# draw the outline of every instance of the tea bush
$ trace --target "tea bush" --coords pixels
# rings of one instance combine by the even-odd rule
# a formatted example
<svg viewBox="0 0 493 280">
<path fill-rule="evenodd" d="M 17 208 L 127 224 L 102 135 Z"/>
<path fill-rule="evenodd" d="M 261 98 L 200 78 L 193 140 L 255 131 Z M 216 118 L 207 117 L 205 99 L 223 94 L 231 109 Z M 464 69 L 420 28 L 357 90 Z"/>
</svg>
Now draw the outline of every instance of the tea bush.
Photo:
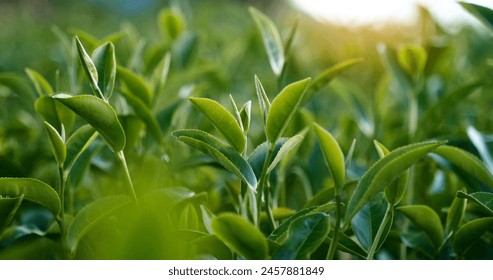
<svg viewBox="0 0 493 280">
<path fill-rule="evenodd" d="M 56 37 L 56 65 L 42 71 L 27 67 L 24 73 L 0 72 L 0 101 L 4 108 L 0 116 L 0 257 L 6 259 L 488 259 L 492 258 L 493 200 L 493 162 L 489 147 L 491 141 L 489 65 L 483 61 L 491 39 L 480 41 L 483 35 L 473 31 L 452 35 L 441 29 L 423 9 L 424 26 L 433 31 L 421 44 L 377 44 L 379 63 L 372 56 L 343 58 L 326 65 L 311 37 L 299 24 L 276 22 L 259 9 L 230 3 L 231 18 L 213 17 L 210 2 L 195 10 L 181 1 L 159 11 L 153 37 L 127 22 L 119 31 L 99 37 L 78 29 L 68 32 L 58 27 L 51 28 Z M 493 21 L 493 11 L 480 6 L 460 3 L 489 26 Z M 477 45 L 457 44 L 469 35 Z M 313 58 L 306 53 L 313 47 Z M 375 67 L 370 73 L 364 67 Z"/>
</svg>

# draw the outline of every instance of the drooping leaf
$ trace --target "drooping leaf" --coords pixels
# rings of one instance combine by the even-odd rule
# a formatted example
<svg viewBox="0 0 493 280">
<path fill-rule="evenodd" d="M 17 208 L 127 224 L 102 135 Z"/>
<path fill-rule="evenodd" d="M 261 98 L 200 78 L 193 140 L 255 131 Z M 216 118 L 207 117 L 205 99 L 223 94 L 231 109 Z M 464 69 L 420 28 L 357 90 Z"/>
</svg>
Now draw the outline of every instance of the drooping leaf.
<svg viewBox="0 0 493 280">
<path fill-rule="evenodd" d="M 325 70 L 325 71 L 315 78 L 313 82 L 307 90 L 307 92 L 303 98 L 302 103 L 307 102 L 312 98 L 315 93 L 329 84 L 335 77 L 348 68 L 354 65 L 363 61 L 363 58 L 355 58 L 357 59 L 352 59 L 341 62 Z"/>
<path fill-rule="evenodd" d="M 256 177 L 249 163 L 237 152 L 218 140 L 218 139 L 211 135 L 199 130 L 187 129 L 175 131 L 172 134 L 180 140 L 189 145 L 200 150 L 213 158 L 225 168 L 240 177 L 252 190 L 256 190 L 257 181 Z"/>
<path fill-rule="evenodd" d="M 455 249 L 459 256 L 464 254 L 477 240 L 481 238 L 482 235 L 488 231 L 493 231 L 493 217 L 486 217 L 473 220 L 465 224 L 458 229 L 456 233 L 453 241 L 453 245 Z"/>
<path fill-rule="evenodd" d="M 447 237 L 451 236 L 461 224 L 466 209 L 467 201 L 468 200 L 459 198 L 459 195 L 457 194 L 452 203 L 448 212 L 446 220 L 445 232 L 446 236 Z"/>
<path fill-rule="evenodd" d="M 96 97 L 88 95 L 81 95 L 73 96 L 61 93 L 53 96 L 53 98 L 65 105 L 86 121 L 97 130 L 100 135 L 102 135 L 105 140 L 113 151 L 118 152 L 124 149 L 125 143 L 125 136 L 124 131 L 113 108 L 107 103 Z"/>
<path fill-rule="evenodd" d="M 395 206 L 400 203 L 405 194 L 406 189 L 408 183 L 409 171 L 406 171 L 398 178 L 396 182 L 394 182 L 385 188 L 384 192 L 386 200 L 390 205 Z M 374 144 L 376 148 L 380 158 L 382 158 L 391 152 L 382 144 L 374 139 Z"/>
<path fill-rule="evenodd" d="M 282 136 L 290 120 L 296 111 L 310 82 L 310 78 L 308 78 L 303 80 L 289 84 L 276 96 L 272 103 L 267 117 L 266 130 L 267 140 L 273 144 Z"/>
<path fill-rule="evenodd" d="M 64 141 L 62 137 L 55 128 L 45 121 L 44 124 L 45 124 L 45 128 L 49 137 L 50 146 L 51 146 L 53 154 L 59 166 L 63 166 L 64 162 L 66 158 L 66 147 Z"/>
<path fill-rule="evenodd" d="M 256 74 L 254 77 L 256 89 L 256 92 L 258 100 L 260 106 L 260 110 L 265 124 L 267 122 L 267 118 L 270 108 L 271 104 L 269 99 L 264 89 L 262 84 L 258 78 Z"/>
<path fill-rule="evenodd" d="M 66 143 L 66 152 L 67 154 L 65 164 L 65 169 L 70 170 L 73 165 L 78 158 L 87 148 L 94 140 L 98 134 L 94 128 L 90 125 L 84 125 L 75 131 L 69 138 Z"/>
<path fill-rule="evenodd" d="M 353 216 L 368 202 L 379 192 L 381 191 L 401 175 L 410 167 L 429 153 L 441 145 L 442 145 L 446 142 L 438 142 L 433 141 L 429 142 L 425 142 L 404 146 L 394 150 L 386 156 L 378 161 L 363 175 L 349 201 L 345 217 L 346 223 L 350 221 Z"/>
<path fill-rule="evenodd" d="M 5 197 L 1 195 L 0 196 L 0 237 L 1 237 L 4 230 L 12 221 L 14 218 L 24 198 L 24 197 L 23 193 L 21 196 L 17 197 Z"/>
<path fill-rule="evenodd" d="M 437 213 L 432 209 L 428 206 L 424 205 L 406 205 L 395 209 L 401 212 L 414 223 L 414 224 L 425 232 L 432 242 L 436 250 L 441 246 L 443 239 L 443 230 L 440 219 Z"/>
<path fill-rule="evenodd" d="M 478 19 L 484 24 L 492 30 L 493 30 L 493 10 L 489 8 L 479 5 L 471 3 L 463 2 L 458 2 L 459 4 Z"/>
<path fill-rule="evenodd" d="M 132 71 L 121 66 L 117 66 L 117 73 L 120 81 L 125 86 L 124 90 L 126 91 L 138 99 L 149 108 L 151 107 L 152 103 L 153 94 L 152 90 L 144 78 L 140 75 Z"/>
<path fill-rule="evenodd" d="M 324 157 L 326 163 L 333 177 L 335 184 L 336 188 L 340 188 L 344 185 L 346 172 L 345 169 L 345 161 L 344 156 L 340 147 L 336 139 L 327 131 L 316 123 L 314 125 L 315 129 Z"/>
<path fill-rule="evenodd" d="M 361 245 L 368 251 L 373 244 L 377 233 L 382 224 L 388 205 L 381 195 L 371 201 L 362 208 L 354 217 L 351 224 L 354 232 Z M 377 251 L 382 246 L 391 230 L 393 219 L 393 215 L 385 225 L 377 247 Z"/>
<path fill-rule="evenodd" d="M 78 243 L 83 236 L 106 217 L 114 213 L 114 211 L 126 205 L 130 204 L 131 200 L 128 196 L 108 196 L 94 201 L 84 207 L 75 217 L 68 227 L 67 232 L 67 238 L 68 248 L 73 252 L 76 250 Z"/>
<path fill-rule="evenodd" d="M 288 153 L 302 142 L 304 138 L 303 137 L 302 135 L 296 135 L 286 140 L 279 150 L 276 154 L 274 158 L 268 167 L 267 172 L 268 173 L 270 173 L 277 165 L 281 160 L 285 158 Z"/>
<path fill-rule="evenodd" d="M 78 53 L 80 61 L 87 78 L 89 79 L 91 87 L 96 96 L 104 100 L 104 97 L 98 85 L 98 78 L 99 80 L 97 69 L 93 62 L 91 58 L 87 53 L 78 37 L 76 35 L 75 39 Z"/>
<path fill-rule="evenodd" d="M 13 197 L 17 197 L 24 196 L 24 200 L 28 200 L 38 204 L 46 208 L 52 212 L 56 216 L 60 212 L 61 206 L 60 200 L 58 195 L 54 189 L 50 186 L 36 179 L 28 178 L 0 178 L 0 195 L 4 196 Z"/>
<path fill-rule="evenodd" d="M 246 146 L 246 140 L 242 130 L 239 124 L 235 119 L 233 115 L 228 111 L 220 104 L 212 99 L 202 98 L 189 98 L 192 103 L 204 114 L 221 133 L 232 147 L 236 149 L 238 152 L 242 153 Z"/>
<path fill-rule="evenodd" d="M 116 62 L 114 46 L 112 42 L 108 42 L 95 49 L 92 55 L 92 60 L 98 73 L 98 86 L 101 91 L 107 100 L 111 96 L 114 87 L 116 75 Z"/>
<path fill-rule="evenodd" d="M 493 193 L 483 192 L 479 192 L 468 194 L 462 191 L 458 191 L 457 196 L 459 198 L 465 198 L 478 204 L 485 212 L 491 214 L 489 215 L 493 216 Z"/>
<path fill-rule="evenodd" d="M 4 86 L 10 89 L 14 93 L 23 99 L 30 101 L 35 99 L 35 94 L 29 86 L 29 82 L 23 77 L 18 74 L 10 73 L 0 73 L 0 86 Z"/>
<path fill-rule="evenodd" d="M 313 253 L 324 241 L 329 232 L 329 216 L 323 213 L 316 213 L 304 216 L 303 216 L 295 220 L 290 224 L 287 238 L 283 244 L 277 250 L 272 257 L 272 259 L 288 260 L 301 259 L 307 259 L 311 253 Z"/>
<path fill-rule="evenodd" d="M 283 46 L 280 36 L 277 29 L 272 21 L 264 14 L 258 10 L 250 6 L 249 11 L 255 22 L 261 34 L 265 49 L 266 50 L 271 68 L 276 76 L 280 76 L 284 66 L 285 60 Z"/>
<path fill-rule="evenodd" d="M 466 151 L 456 147 L 445 145 L 436 149 L 434 152 L 439 155 L 477 179 L 484 183 L 488 186 L 493 189 L 493 177 L 492 175 L 481 161 L 477 157 L 470 153 Z"/>
<path fill-rule="evenodd" d="M 259 260 L 266 259 L 268 254 L 268 248 L 267 241 L 261 232 L 254 226 L 247 221 L 242 217 L 236 214 L 230 213 L 224 213 L 212 220 L 211 226 L 215 235 L 236 253 L 248 259 Z"/>
<path fill-rule="evenodd" d="M 182 15 L 178 12 L 174 10 L 167 9 L 163 9 L 158 16 L 158 25 L 161 32 L 165 40 L 172 42 L 176 40 L 185 29 L 185 23 Z"/>
<path fill-rule="evenodd" d="M 38 94 L 38 96 L 49 96 L 53 94 L 53 89 L 48 81 L 38 72 L 32 69 L 26 67 L 25 71 L 34 86 L 35 89 Z"/>
</svg>

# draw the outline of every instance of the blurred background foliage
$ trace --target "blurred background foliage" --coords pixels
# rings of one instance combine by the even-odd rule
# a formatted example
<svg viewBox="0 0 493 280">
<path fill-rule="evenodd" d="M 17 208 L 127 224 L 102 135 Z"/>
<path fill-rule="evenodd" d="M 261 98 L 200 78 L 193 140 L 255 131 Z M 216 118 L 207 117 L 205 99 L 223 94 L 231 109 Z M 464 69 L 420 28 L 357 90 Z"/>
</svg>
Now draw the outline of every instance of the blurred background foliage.
<svg viewBox="0 0 493 280">
<path fill-rule="evenodd" d="M 26 67 L 36 70 L 60 91 L 79 93 L 89 90 L 80 73 L 74 76 L 70 69 L 80 68 L 77 61 L 72 59 L 64 41 L 77 35 L 91 52 L 98 41 L 109 39 L 115 43 L 117 62 L 149 78 L 167 51 L 172 53 L 170 73 L 162 97 L 153 108 L 163 130 L 164 146 L 156 145 L 142 129 L 142 123 L 137 122 L 137 137 L 126 149 L 137 192 L 143 195 L 154 189 L 166 187 L 185 187 L 196 194 L 205 193 L 208 198 L 199 195 L 191 204 L 194 210 L 182 205 L 176 210 L 149 207 L 148 213 L 139 214 L 147 217 L 148 224 L 137 216 L 131 218 L 141 228 L 146 228 L 150 239 L 139 237 L 132 227 L 127 228 L 128 235 L 108 234 L 116 221 L 109 221 L 92 231 L 81 244 L 79 258 L 193 258 L 192 252 L 175 255 L 181 249 L 173 241 L 176 236 L 163 237 L 159 245 L 145 240 L 158 240 L 162 233 L 152 226 L 158 221 L 164 228 L 176 220 L 185 224 L 201 212 L 197 204 L 204 203 L 215 213 L 234 209 L 234 192 L 238 188 L 236 179 L 212 165 L 199 154 L 169 136 L 171 130 L 187 127 L 199 127 L 209 132 L 213 127 L 183 98 L 190 95 L 209 97 L 229 105 L 228 95 L 232 93 L 238 105 L 253 100 L 253 120 L 249 145 L 249 152 L 264 140 L 255 93 L 254 74 L 260 78 L 269 96 L 273 98 L 282 86 L 305 77 L 315 77 L 329 67 L 349 59 L 364 58 L 363 62 L 349 68 L 328 87 L 317 93 L 296 117 L 289 133 L 293 135 L 314 121 L 333 132 L 346 154 L 354 138 L 357 143 L 349 175 L 356 179 L 378 158 L 372 140 L 377 139 L 391 149 L 416 141 L 441 138 L 481 156 L 471 143 L 467 131 L 469 125 L 484 134 L 487 145 L 491 144 L 493 129 L 492 109 L 493 40 L 492 33 L 484 28 L 467 24 L 450 30 L 436 21 L 426 9 L 420 8 L 419 19 L 413 24 L 394 23 L 383 26 L 344 26 L 319 22 L 300 12 L 284 1 L 249 1 L 215 0 L 161 1 L 156 0 L 126 1 L 25 0 L 13 1 L 0 0 L 0 177 L 35 177 L 56 186 L 56 169 L 41 119 L 34 110 L 35 91 L 24 72 Z M 290 194 L 283 205 L 298 210 L 310 203 L 314 195 L 332 184 L 318 147 L 310 131 L 285 176 Z M 88 201 L 108 194 L 121 192 L 119 173 L 109 151 L 98 144 L 88 151 L 87 163 L 72 183 L 78 209 Z M 288 60 L 286 75 L 280 85 L 270 69 L 261 39 L 248 12 L 248 5 L 257 7 L 271 17 L 285 40 L 293 25 L 298 24 L 297 33 Z M 417 203 L 425 202 L 443 216 L 442 209 L 450 204 L 462 178 L 452 173 L 436 174 L 437 164 L 429 160 L 417 167 L 419 181 Z M 406 46 L 416 46 L 424 51 L 426 58 L 421 77 L 410 85 L 402 84 L 402 69 L 385 60 L 387 56 L 393 57 Z M 183 16 L 184 31 L 179 38 L 174 38 L 159 28 L 158 15 L 162 8 L 172 8 Z M 418 90 L 418 125 L 415 135 L 409 135 L 408 126 L 408 90 Z M 124 239 L 133 237 L 139 240 L 142 251 L 132 251 L 124 246 Z M 426 115 L 428 110 L 453 93 L 462 90 L 450 102 Z M 130 115 L 128 107 L 116 96 L 112 102 L 122 115 Z M 174 212 L 174 219 L 163 221 L 159 219 L 162 211 Z M 41 211 L 26 211 L 19 219 L 28 219 L 29 215 L 47 216 Z M 33 226 L 46 233 L 47 225 L 38 218 Z M 102 235 L 108 247 L 91 245 L 91 239 L 101 240 Z M 174 194 L 163 194 L 163 201 L 180 195 L 181 189 Z M 162 251 L 150 249 L 170 246 L 176 248 Z M 159 198 L 150 198 L 150 205 L 158 204 Z M 193 214 L 184 218 L 182 211 Z M 116 251 L 112 245 L 122 245 Z M 38 247 L 49 246 L 41 242 Z"/>
</svg>

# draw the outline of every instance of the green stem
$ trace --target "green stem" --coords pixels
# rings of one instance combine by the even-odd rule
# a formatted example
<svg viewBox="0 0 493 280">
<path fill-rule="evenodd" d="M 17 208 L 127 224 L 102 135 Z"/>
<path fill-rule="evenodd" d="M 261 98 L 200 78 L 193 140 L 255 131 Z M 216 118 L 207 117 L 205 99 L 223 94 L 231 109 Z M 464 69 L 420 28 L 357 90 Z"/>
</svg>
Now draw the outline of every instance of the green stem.
<svg viewBox="0 0 493 280">
<path fill-rule="evenodd" d="M 70 256 L 69 252 L 69 248 L 67 246 L 66 226 L 65 223 L 65 188 L 66 178 L 64 175 L 63 166 L 59 164 L 58 168 L 59 182 L 60 189 L 59 187 L 59 194 L 61 206 L 59 215 L 56 219 L 60 229 L 60 237 L 62 250 L 62 254 L 63 258 L 68 259 Z"/>
<path fill-rule="evenodd" d="M 270 144 L 264 163 L 260 179 L 258 184 L 257 191 L 257 198 L 256 196 L 257 204 L 257 225 L 259 228 L 260 224 L 260 217 L 262 205 L 262 196 L 264 195 L 267 197 L 267 188 L 265 188 L 266 180 L 268 180 L 268 176 L 267 172 L 268 166 L 270 162 L 270 157 L 271 159 L 275 146 L 272 144 Z M 267 204 L 267 198 L 266 200 L 266 209 L 271 207 Z"/>
<path fill-rule="evenodd" d="M 370 249 L 368 253 L 367 260 L 372 260 L 376 252 L 386 226 L 389 221 L 390 218 L 393 210 L 393 206 L 390 204 L 388 204 L 386 212 L 377 232 Z"/>
<path fill-rule="evenodd" d="M 336 252 L 339 239 L 340 226 L 341 216 L 341 205 L 339 193 L 338 188 L 338 186 L 336 186 L 335 191 L 335 196 L 336 206 L 335 213 L 336 219 L 334 231 L 334 234 L 331 241 L 326 260 L 330 260 L 334 259 L 335 253 Z"/>
<path fill-rule="evenodd" d="M 265 193 L 265 199 L 266 211 L 269 222 L 270 222 L 273 229 L 274 230 L 275 230 L 277 226 L 271 209 L 270 204 L 270 197 L 271 199 L 270 190 L 270 185 L 271 184 L 267 183 L 267 187 Z"/>
<path fill-rule="evenodd" d="M 128 190 L 135 203 L 138 205 L 138 200 L 135 192 L 130 174 L 128 169 L 123 151 L 121 151 L 117 153 L 117 155 L 118 159 L 123 171 L 124 171 L 124 175 L 127 187 L 128 187 Z"/>
</svg>

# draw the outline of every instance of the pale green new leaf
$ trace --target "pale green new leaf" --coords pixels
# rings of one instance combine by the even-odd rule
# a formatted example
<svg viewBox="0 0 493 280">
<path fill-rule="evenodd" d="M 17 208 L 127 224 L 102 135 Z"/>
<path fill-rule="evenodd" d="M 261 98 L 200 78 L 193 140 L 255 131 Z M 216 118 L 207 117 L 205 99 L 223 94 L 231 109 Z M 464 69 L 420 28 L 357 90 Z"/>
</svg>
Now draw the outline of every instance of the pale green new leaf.
<svg viewBox="0 0 493 280">
<path fill-rule="evenodd" d="M 45 127 L 46 130 L 49 137 L 50 146 L 51 146 L 53 154 L 59 166 L 63 166 L 64 162 L 66 158 L 66 147 L 63 139 L 55 128 L 45 121 L 44 123 Z"/>
<path fill-rule="evenodd" d="M 212 99 L 204 98 L 189 98 L 192 103 L 204 114 L 221 133 L 225 138 L 230 145 L 236 150 L 241 153 L 243 152 L 246 146 L 246 140 L 242 130 L 239 124 L 235 119 L 233 115 L 228 111 L 220 104 Z"/>
<path fill-rule="evenodd" d="M 375 163 L 362 177 L 349 201 L 345 217 L 346 224 L 348 223 L 355 214 L 380 191 L 381 191 L 401 175 L 410 167 L 429 153 L 445 143 L 444 141 L 438 142 L 433 141 L 429 142 L 425 142 L 404 146 L 394 150 L 386 156 Z"/>
<path fill-rule="evenodd" d="M 254 171 L 250 165 L 236 150 L 232 149 L 213 136 L 203 131 L 190 129 L 180 130 L 171 133 L 181 141 L 201 151 L 210 156 L 225 168 L 235 174 L 240 178 L 254 191 L 255 191 L 257 184 L 257 180 Z"/>
<path fill-rule="evenodd" d="M 158 16 L 158 25 L 163 37 L 171 42 L 175 41 L 185 30 L 185 22 L 181 14 L 175 11 L 168 9 L 163 9 Z"/>
<path fill-rule="evenodd" d="M 79 157 L 89 146 L 96 138 L 98 134 L 94 128 L 88 124 L 83 126 L 82 126 L 73 133 L 68 139 L 66 143 L 66 152 L 67 154 L 65 164 L 65 169 L 70 171 L 75 162 Z"/>
<path fill-rule="evenodd" d="M 53 89 L 48 81 L 38 72 L 32 69 L 26 67 L 25 71 L 34 86 L 35 89 L 38 94 L 38 96 L 49 96 L 53 94 Z"/>
<path fill-rule="evenodd" d="M 296 111 L 306 91 L 311 79 L 308 78 L 303 80 L 292 83 L 286 86 L 276 97 L 271 104 L 266 123 L 266 130 L 267 140 L 273 145 L 283 134 L 290 120 Z"/>
<path fill-rule="evenodd" d="M 254 77 L 256 89 L 256 92 L 260 107 L 260 109 L 264 122 L 267 122 L 267 118 L 270 108 L 271 104 L 269 99 L 265 91 L 261 82 L 258 78 L 256 74 Z"/>
<path fill-rule="evenodd" d="M 75 121 L 75 114 L 70 109 L 63 105 L 57 102 L 50 96 L 41 96 L 35 101 L 34 105 L 35 109 L 42 117 L 46 121 L 52 125 L 61 132 L 62 124 L 68 134 L 71 130 Z"/>
<path fill-rule="evenodd" d="M 81 95 L 73 96 L 61 93 L 53 96 L 53 98 L 65 105 L 96 129 L 103 137 L 112 150 L 116 152 L 123 150 L 125 143 L 125 136 L 124 131 L 113 108 L 106 102 L 94 96 L 86 95 Z"/>
<path fill-rule="evenodd" d="M 315 129 L 324 157 L 326 163 L 333 177 L 335 184 L 337 188 L 341 188 L 344 184 L 345 180 L 345 161 L 343 153 L 336 139 L 327 131 L 317 124 L 314 124 Z"/>
<path fill-rule="evenodd" d="M 446 220 L 445 232 L 447 237 L 451 236 L 461 224 L 464 214 L 466 209 L 467 201 L 466 199 L 461 199 L 458 193 L 457 195 L 454 199 L 449 209 Z"/>
<path fill-rule="evenodd" d="M 284 159 L 289 152 L 296 147 L 303 141 L 304 137 L 301 135 L 295 135 L 284 142 L 272 161 L 268 167 L 267 171 L 267 175 L 268 174 L 273 170 L 282 159 Z"/>
<path fill-rule="evenodd" d="M 474 202 L 478 204 L 485 212 L 491 214 L 489 215 L 493 216 L 493 193 L 483 192 L 479 192 L 468 194 L 462 191 L 458 191 L 457 196 L 459 198 L 465 198 Z"/>
<path fill-rule="evenodd" d="M 287 238 L 283 244 L 277 250 L 272 257 L 272 259 L 286 260 L 303 259 L 307 259 L 311 253 L 313 253 L 324 241 L 329 232 L 329 216 L 324 213 L 316 213 L 300 217 L 295 220 L 290 224 Z"/>
<path fill-rule="evenodd" d="M 484 183 L 492 189 L 493 189 L 493 177 L 492 175 L 481 161 L 477 157 L 470 153 L 466 151 L 456 147 L 445 145 L 436 149 L 434 153 L 439 155 L 477 179 Z"/>
<path fill-rule="evenodd" d="M 38 204 L 46 208 L 52 212 L 56 216 L 60 212 L 61 206 L 60 200 L 58 195 L 54 189 L 50 186 L 43 182 L 36 179 L 28 178 L 0 178 L 0 196 L 17 197 L 24 195 L 24 200 L 28 200 Z"/>
<path fill-rule="evenodd" d="M 262 36 L 263 43 L 269 59 L 270 65 L 275 75 L 279 77 L 283 69 L 285 61 L 283 46 L 280 36 L 277 29 L 272 21 L 264 14 L 258 10 L 250 6 L 249 11 L 255 22 Z"/>
<path fill-rule="evenodd" d="M 108 196 L 92 202 L 84 207 L 75 217 L 68 227 L 67 232 L 67 241 L 69 249 L 73 252 L 76 250 L 79 240 L 91 229 L 105 218 L 112 214 L 116 210 L 126 205 L 130 204 L 131 200 L 128 196 Z"/>
<path fill-rule="evenodd" d="M 406 45 L 399 47 L 397 51 L 397 55 L 398 61 L 401 67 L 410 75 L 415 75 L 421 73 L 424 69 L 426 65 L 427 57 L 428 56 L 425 49 L 423 47 L 414 45 Z"/>
<path fill-rule="evenodd" d="M 107 100 L 111 96 L 114 87 L 116 75 L 116 62 L 114 46 L 112 42 L 108 42 L 95 49 L 92 55 L 92 60 L 95 66 L 98 73 L 98 86 L 101 91 Z"/>
<path fill-rule="evenodd" d="M 251 101 L 247 101 L 240 110 L 240 120 L 242 124 L 243 130 L 245 134 L 249 131 L 251 120 Z"/>
<path fill-rule="evenodd" d="M 428 206 L 424 205 L 410 205 L 406 206 L 402 206 L 395 209 L 401 212 L 414 223 L 414 224 L 425 232 L 432 242 L 435 248 L 436 249 L 440 248 L 443 240 L 443 230 L 440 218 L 434 210 Z"/>
<path fill-rule="evenodd" d="M 211 225 L 215 235 L 229 247 L 233 251 L 247 259 L 258 260 L 266 259 L 268 255 L 268 246 L 267 241 L 261 232 L 254 226 L 247 221 L 241 216 L 231 213 L 226 213 L 218 216 L 212 220 Z"/>
<path fill-rule="evenodd" d="M 82 44 L 77 36 L 75 38 L 78 53 L 80 61 L 87 78 L 89 79 L 91 87 L 94 93 L 99 97 L 104 100 L 105 100 L 100 88 L 99 89 L 98 82 L 99 78 L 97 69 L 93 62 L 91 58 L 87 53 Z"/>
<path fill-rule="evenodd" d="M 145 104 L 147 108 L 150 108 L 152 104 L 153 93 L 151 88 L 143 77 L 136 73 L 132 71 L 121 66 L 117 66 L 117 72 L 120 82 L 122 82 L 125 87 L 126 91 L 127 91 L 138 99 Z"/>
<path fill-rule="evenodd" d="M 485 233 L 493 230 L 493 217 L 482 218 L 476 219 L 465 224 L 458 229 L 456 233 L 452 243 L 455 250 L 459 256 L 467 252 L 474 243 Z"/>
</svg>

